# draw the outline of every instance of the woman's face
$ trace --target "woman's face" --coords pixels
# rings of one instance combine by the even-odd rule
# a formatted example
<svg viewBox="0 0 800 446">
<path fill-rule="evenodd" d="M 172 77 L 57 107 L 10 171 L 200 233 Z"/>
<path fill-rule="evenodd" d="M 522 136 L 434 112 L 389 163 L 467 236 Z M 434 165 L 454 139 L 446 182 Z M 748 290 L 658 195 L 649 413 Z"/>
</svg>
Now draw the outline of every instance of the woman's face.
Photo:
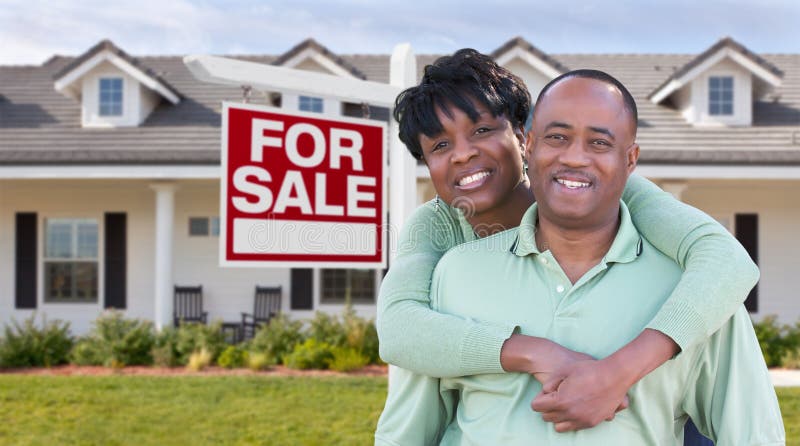
<svg viewBox="0 0 800 446">
<path fill-rule="evenodd" d="M 491 211 L 502 211 L 502 207 L 511 201 L 512 191 L 524 181 L 522 154 L 524 145 L 523 129 L 514 129 L 508 119 L 503 116 L 494 117 L 482 103 L 473 102 L 480 116 L 474 123 L 465 112 L 453 106 L 449 107 L 450 117 L 438 107 L 436 112 L 444 131 L 433 137 L 419 136 L 424 158 L 429 170 L 433 184 L 441 199 L 447 203 L 463 210 L 468 217 Z"/>
</svg>

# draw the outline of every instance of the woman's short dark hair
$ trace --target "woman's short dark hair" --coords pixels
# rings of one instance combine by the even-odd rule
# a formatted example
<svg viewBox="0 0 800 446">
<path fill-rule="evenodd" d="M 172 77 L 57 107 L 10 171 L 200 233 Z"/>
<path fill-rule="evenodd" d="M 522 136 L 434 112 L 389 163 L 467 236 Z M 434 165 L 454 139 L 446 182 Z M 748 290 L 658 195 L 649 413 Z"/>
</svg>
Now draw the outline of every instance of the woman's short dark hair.
<svg viewBox="0 0 800 446">
<path fill-rule="evenodd" d="M 502 115 L 508 119 L 514 128 L 519 128 L 525 123 L 529 116 L 531 108 L 531 96 L 523 81 L 508 70 L 496 64 L 492 58 L 473 49 L 460 49 L 450 56 L 441 57 L 432 64 L 425 67 L 423 77 L 419 85 L 404 90 L 395 101 L 394 118 L 399 124 L 399 137 L 415 159 L 423 159 L 423 152 L 418 138 L 423 134 L 432 137 L 442 132 L 443 128 L 436 114 L 436 107 L 440 108 L 447 116 L 452 116 L 449 106 L 453 106 L 467 114 L 474 121 L 478 121 L 479 115 L 472 101 L 479 101 L 496 117 Z"/>
</svg>

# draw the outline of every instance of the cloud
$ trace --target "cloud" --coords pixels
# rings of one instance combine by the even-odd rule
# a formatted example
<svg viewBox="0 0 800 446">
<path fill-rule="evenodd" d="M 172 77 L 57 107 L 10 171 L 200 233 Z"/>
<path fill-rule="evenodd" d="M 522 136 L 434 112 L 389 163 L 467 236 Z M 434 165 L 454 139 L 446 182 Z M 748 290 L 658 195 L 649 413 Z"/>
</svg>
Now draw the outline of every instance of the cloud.
<svg viewBox="0 0 800 446">
<path fill-rule="evenodd" d="M 312 37 L 338 53 L 389 53 L 396 43 L 409 42 L 416 53 L 444 53 L 467 45 L 488 53 L 515 35 L 521 35 L 546 52 L 700 52 L 723 35 L 730 35 L 758 52 L 800 52 L 796 28 L 800 20 L 800 3 L 792 0 L 771 0 L 764 2 L 737 0 L 612 1 L 587 3 L 537 2 L 518 0 L 503 0 L 495 2 L 417 0 L 401 2 L 376 2 L 364 0 L 315 1 L 309 0 L 273 0 L 268 3 L 249 0 L 126 0 L 110 2 L 98 0 L 46 2 L 34 0 L 0 0 L 0 64 L 19 63 L 39 63 L 55 53 L 76 55 L 81 53 L 103 38 L 110 38 L 131 54 L 243 53 L 280 54 L 307 37 Z"/>
</svg>

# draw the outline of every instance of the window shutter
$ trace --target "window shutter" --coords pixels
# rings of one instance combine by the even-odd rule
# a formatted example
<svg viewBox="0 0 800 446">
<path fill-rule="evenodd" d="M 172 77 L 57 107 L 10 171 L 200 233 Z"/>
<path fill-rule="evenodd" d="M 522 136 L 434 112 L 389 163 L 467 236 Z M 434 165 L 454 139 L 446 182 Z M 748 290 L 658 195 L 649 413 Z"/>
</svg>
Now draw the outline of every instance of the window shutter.
<svg viewBox="0 0 800 446">
<path fill-rule="evenodd" d="M 758 264 L 758 214 L 735 214 L 735 230 L 737 239 L 747 251 L 754 262 Z M 746 309 L 750 312 L 758 312 L 758 284 L 750 291 L 745 303 Z"/>
<path fill-rule="evenodd" d="M 126 213 L 105 213 L 105 250 L 104 271 L 105 275 L 104 292 L 104 308 L 126 309 L 126 303 L 126 226 L 127 217 Z"/>
<path fill-rule="evenodd" d="M 290 305 L 292 310 L 308 310 L 313 309 L 313 270 L 309 268 L 298 269 L 294 268 L 291 271 Z"/>
<path fill-rule="evenodd" d="M 16 213 L 15 231 L 16 235 L 15 278 L 15 309 L 36 309 L 37 303 L 37 213 Z"/>
</svg>

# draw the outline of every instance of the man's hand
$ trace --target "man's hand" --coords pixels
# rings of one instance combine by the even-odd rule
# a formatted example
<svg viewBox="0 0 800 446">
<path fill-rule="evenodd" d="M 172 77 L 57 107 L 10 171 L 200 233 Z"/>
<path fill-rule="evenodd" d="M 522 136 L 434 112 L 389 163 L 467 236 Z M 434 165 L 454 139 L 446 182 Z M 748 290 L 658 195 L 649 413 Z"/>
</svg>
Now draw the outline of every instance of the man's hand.
<svg viewBox="0 0 800 446">
<path fill-rule="evenodd" d="M 501 364 L 506 371 L 528 373 L 534 376 L 543 386 L 543 392 L 531 403 L 534 410 L 541 412 L 545 421 L 554 422 L 557 431 L 562 432 L 590 428 L 605 420 L 612 420 L 616 412 L 627 408 L 628 404 L 626 393 L 635 380 L 620 375 L 627 370 L 614 366 L 620 362 L 609 364 L 607 360 L 600 361 L 594 360 L 591 356 L 568 349 L 547 339 L 515 334 L 508 339 L 501 350 Z"/>
<path fill-rule="evenodd" d="M 580 360 L 564 366 L 556 372 L 547 377 L 543 383 L 543 390 L 533 401 L 531 405 L 532 409 L 541 413 L 544 421 L 554 423 L 557 432 L 566 432 L 594 427 L 604 421 L 611 421 L 617 412 L 628 407 L 629 403 L 626 394 L 630 386 L 619 374 L 617 370 L 605 360 Z"/>
</svg>

